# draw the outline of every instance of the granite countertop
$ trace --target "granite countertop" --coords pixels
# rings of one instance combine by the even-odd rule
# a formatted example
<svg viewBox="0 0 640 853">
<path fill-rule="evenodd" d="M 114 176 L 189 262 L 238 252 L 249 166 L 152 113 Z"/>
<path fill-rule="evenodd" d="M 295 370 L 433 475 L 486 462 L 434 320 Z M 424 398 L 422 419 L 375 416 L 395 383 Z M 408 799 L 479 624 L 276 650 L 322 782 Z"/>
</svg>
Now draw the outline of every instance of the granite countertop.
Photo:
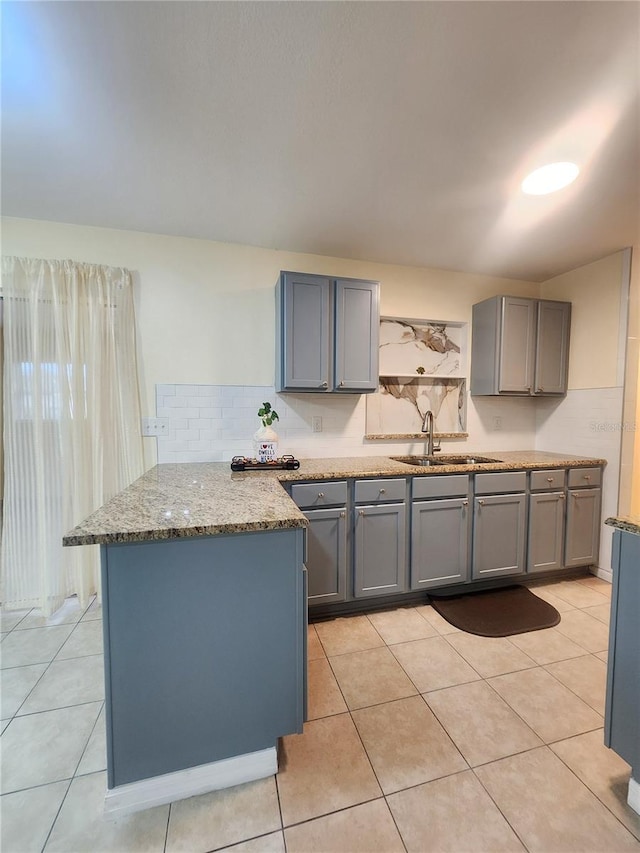
<svg viewBox="0 0 640 853">
<path fill-rule="evenodd" d="M 280 483 L 354 477 L 399 476 L 430 476 L 455 472 L 499 471 L 576 466 L 605 465 L 605 460 L 536 451 L 507 451 L 475 454 L 496 460 L 495 464 L 441 465 L 427 468 L 396 461 L 386 456 L 303 459 L 297 471 L 230 472 L 229 463 L 170 463 L 157 465 L 64 536 L 63 544 L 67 546 L 157 540 L 285 528 L 307 527 L 308 521 L 282 488 Z"/>
<path fill-rule="evenodd" d="M 619 516 L 615 517 L 611 517 L 606 519 L 605 523 L 616 528 L 636 535 L 640 535 L 640 516 Z"/>
</svg>

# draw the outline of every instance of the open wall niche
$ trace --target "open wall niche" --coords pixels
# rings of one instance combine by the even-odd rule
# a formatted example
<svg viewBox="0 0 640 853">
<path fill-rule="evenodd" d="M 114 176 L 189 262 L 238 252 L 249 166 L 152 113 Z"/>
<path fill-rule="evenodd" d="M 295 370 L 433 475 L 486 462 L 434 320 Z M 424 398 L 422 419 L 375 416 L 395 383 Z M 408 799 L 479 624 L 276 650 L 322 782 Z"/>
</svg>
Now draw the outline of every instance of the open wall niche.
<svg viewBox="0 0 640 853">
<path fill-rule="evenodd" d="M 410 438 L 420 436 L 425 413 L 430 410 L 434 413 L 435 432 L 442 437 L 466 436 L 467 324 L 453 321 L 382 317 L 380 321 L 379 382 L 378 392 L 367 397 L 366 418 L 366 439 Z"/>
</svg>

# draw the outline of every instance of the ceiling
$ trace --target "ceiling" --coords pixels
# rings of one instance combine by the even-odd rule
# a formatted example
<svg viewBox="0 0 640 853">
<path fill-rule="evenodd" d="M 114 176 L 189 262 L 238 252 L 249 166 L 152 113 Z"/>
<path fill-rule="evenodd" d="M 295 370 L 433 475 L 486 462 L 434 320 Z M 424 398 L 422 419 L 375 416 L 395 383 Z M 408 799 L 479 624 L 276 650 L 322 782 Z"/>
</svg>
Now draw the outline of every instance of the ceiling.
<svg viewBox="0 0 640 853">
<path fill-rule="evenodd" d="M 194 237 L 317 254 L 542 280 L 638 242 L 640 201 L 639 2 L 153 2 L 3 2 L 2 211 L 7 215 Z M 576 184 L 552 196 L 524 197 L 518 184 L 531 168 L 556 160 L 575 160 L 582 169 Z"/>
</svg>

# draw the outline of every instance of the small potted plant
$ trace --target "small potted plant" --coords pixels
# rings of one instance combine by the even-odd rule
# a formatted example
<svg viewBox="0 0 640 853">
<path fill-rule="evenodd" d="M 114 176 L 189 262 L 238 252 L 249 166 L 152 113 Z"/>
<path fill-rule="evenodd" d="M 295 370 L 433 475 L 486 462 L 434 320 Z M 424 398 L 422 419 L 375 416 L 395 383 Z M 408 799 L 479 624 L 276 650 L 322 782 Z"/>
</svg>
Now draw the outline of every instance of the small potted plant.
<svg viewBox="0 0 640 853">
<path fill-rule="evenodd" d="M 269 402 L 264 402 L 258 411 L 258 417 L 262 420 L 262 425 L 256 432 L 253 437 L 254 441 L 255 458 L 261 463 L 272 462 L 276 461 L 278 457 L 278 435 L 272 428 L 272 424 L 280 418 Z"/>
</svg>

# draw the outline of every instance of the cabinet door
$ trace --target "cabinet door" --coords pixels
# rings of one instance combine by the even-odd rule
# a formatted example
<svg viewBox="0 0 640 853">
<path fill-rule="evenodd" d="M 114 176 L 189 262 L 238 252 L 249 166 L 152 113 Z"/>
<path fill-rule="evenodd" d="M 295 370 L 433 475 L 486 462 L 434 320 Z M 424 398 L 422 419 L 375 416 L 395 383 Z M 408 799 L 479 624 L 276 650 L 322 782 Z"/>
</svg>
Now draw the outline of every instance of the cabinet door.
<svg viewBox="0 0 640 853">
<path fill-rule="evenodd" d="M 498 392 L 531 393 L 534 376 L 536 314 L 536 301 L 531 299 L 511 297 L 503 297 L 500 337 L 499 378 Z"/>
<path fill-rule="evenodd" d="M 331 280 L 319 276 L 284 273 L 281 285 L 282 338 L 281 345 L 282 371 L 282 389 L 323 391 L 330 390 L 331 370 L 330 338 L 331 332 Z"/>
<path fill-rule="evenodd" d="M 543 300 L 538 302 L 537 317 L 537 338 L 534 391 L 537 395 L 550 394 L 565 394 L 567 390 L 568 360 L 570 320 L 570 303 Z"/>
<path fill-rule="evenodd" d="M 525 564 L 525 534 L 526 496 L 522 493 L 474 498 L 474 539 L 473 546 L 472 579 L 476 579 L 504 575 L 514 575 L 524 572 Z"/>
<path fill-rule="evenodd" d="M 347 551 L 346 542 L 346 512 L 344 508 L 311 510 L 305 513 L 310 523 L 307 529 L 307 553 L 306 562 L 308 574 L 308 601 L 310 605 L 344 601 L 346 596 Z"/>
<path fill-rule="evenodd" d="M 405 504 L 396 504 L 359 507 L 355 509 L 354 543 L 354 596 L 357 598 L 398 593 L 406 591 L 406 551 Z"/>
<path fill-rule="evenodd" d="M 337 279 L 336 284 L 335 313 L 335 360 L 334 385 L 336 391 L 376 391 L 378 387 L 379 292 L 379 286 L 377 282 L 346 280 Z"/>
<path fill-rule="evenodd" d="M 453 499 L 417 501 L 412 504 L 411 556 L 411 589 L 427 588 L 469 581 L 469 546 L 470 514 L 467 499 Z"/>
<path fill-rule="evenodd" d="M 601 489 L 574 489 L 568 491 L 568 498 L 565 549 L 565 567 L 597 564 L 599 552 Z"/>
<path fill-rule="evenodd" d="M 528 550 L 527 569 L 530 573 L 563 568 L 563 559 L 565 500 L 564 492 L 553 492 L 551 493 L 533 494 L 529 496 Z"/>
</svg>

